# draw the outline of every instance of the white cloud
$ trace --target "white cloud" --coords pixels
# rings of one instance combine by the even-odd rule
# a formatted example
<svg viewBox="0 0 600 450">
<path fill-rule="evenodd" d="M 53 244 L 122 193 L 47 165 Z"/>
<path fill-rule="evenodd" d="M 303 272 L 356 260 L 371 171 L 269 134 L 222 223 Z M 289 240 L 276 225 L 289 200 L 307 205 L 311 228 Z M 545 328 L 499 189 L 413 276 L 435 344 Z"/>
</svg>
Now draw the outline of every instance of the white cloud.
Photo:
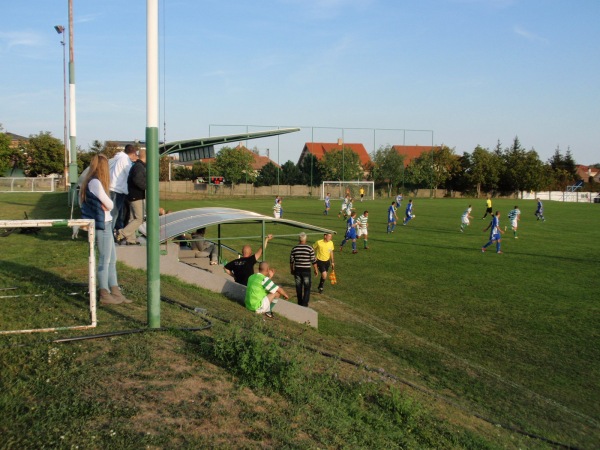
<svg viewBox="0 0 600 450">
<path fill-rule="evenodd" d="M 0 41 L 5 49 L 9 50 L 17 46 L 36 47 L 42 45 L 43 42 L 40 35 L 36 33 L 24 31 L 17 31 L 13 32 L 0 32 Z"/>
<path fill-rule="evenodd" d="M 536 34 L 516 24 L 513 28 L 514 33 L 528 40 L 536 42 L 548 43 L 547 39 Z"/>
</svg>

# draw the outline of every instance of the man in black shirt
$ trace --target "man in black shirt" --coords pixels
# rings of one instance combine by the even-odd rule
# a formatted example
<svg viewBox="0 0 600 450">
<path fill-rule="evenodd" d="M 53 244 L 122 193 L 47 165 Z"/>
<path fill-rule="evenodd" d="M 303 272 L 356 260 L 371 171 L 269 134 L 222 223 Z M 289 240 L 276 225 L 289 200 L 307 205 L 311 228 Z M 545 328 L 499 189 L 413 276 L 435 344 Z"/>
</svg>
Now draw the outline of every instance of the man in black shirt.
<svg viewBox="0 0 600 450">
<path fill-rule="evenodd" d="M 294 275 L 298 304 L 301 306 L 308 307 L 309 300 L 312 281 L 311 270 L 311 264 L 317 272 L 317 264 L 314 249 L 306 243 L 307 237 L 306 233 L 302 232 L 299 235 L 299 244 L 293 247 L 290 256 L 290 270 L 292 275 Z"/>
<path fill-rule="evenodd" d="M 242 256 L 239 258 L 230 262 L 223 267 L 226 273 L 234 278 L 235 282 L 246 286 L 249 277 L 254 274 L 254 266 L 263 253 L 263 249 L 266 249 L 268 241 L 274 237 L 270 233 L 265 239 L 264 244 L 253 255 L 250 245 L 245 245 L 242 250 Z"/>
</svg>

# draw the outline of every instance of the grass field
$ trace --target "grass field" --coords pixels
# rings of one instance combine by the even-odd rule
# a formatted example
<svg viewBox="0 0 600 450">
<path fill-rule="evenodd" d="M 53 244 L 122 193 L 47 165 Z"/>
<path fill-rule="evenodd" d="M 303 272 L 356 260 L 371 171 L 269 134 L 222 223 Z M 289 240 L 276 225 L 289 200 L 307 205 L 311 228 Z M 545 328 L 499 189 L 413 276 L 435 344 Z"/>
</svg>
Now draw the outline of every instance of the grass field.
<svg viewBox="0 0 600 450">
<path fill-rule="evenodd" d="M 336 257 L 337 286 L 327 285 L 324 295 L 313 294 L 310 305 L 319 312 L 319 332 L 301 329 L 282 320 L 276 325 L 286 337 L 302 336 L 302 340 L 368 367 L 377 368 L 421 389 L 409 389 L 404 393 L 427 408 L 427 424 L 418 422 L 425 435 L 410 441 L 403 441 L 385 426 L 373 435 L 387 434 L 390 439 L 374 447 L 386 447 L 393 441 L 400 447 L 516 447 L 546 448 L 543 440 L 531 439 L 504 429 L 510 427 L 559 443 L 584 448 L 600 447 L 600 350 L 599 329 L 600 205 L 545 202 L 547 222 L 536 222 L 534 201 L 516 201 L 523 213 L 517 241 L 508 229 L 502 243 L 503 255 L 479 251 L 489 235 L 481 231 L 489 221 L 481 220 L 485 201 L 472 200 L 474 221 L 465 233 L 459 233 L 460 215 L 470 201 L 449 199 L 415 199 L 414 211 L 417 217 L 405 227 L 398 225 L 394 234 L 385 234 L 388 200 L 379 200 L 356 204 L 357 210 L 369 209 L 370 248 L 351 255 L 349 244 Z M 26 293 L 59 291 L 65 283 L 85 281 L 85 244 L 69 242 L 67 230 L 52 229 L 35 236 L 13 235 L 0 239 L 0 289 L 17 285 Z M 41 303 L 35 298 L 0 299 L 0 328 L 66 325 L 85 321 L 86 314 L 79 300 L 67 299 L 58 306 Z M 25 210 L 33 218 L 64 218 L 68 213 L 61 195 L 16 194 L 0 196 L 0 219 L 19 219 Z M 316 429 L 301 431 L 312 438 L 305 441 L 299 435 L 281 436 L 271 430 L 285 430 L 284 425 L 269 424 L 271 445 L 295 447 L 361 447 L 369 444 L 344 435 L 328 422 L 329 435 L 318 438 Z M 284 217 L 337 230 L 336 251 L 346 226 L 337 216 L 335 201 L 331 216 L 322 216 L 322 203 L 314 199 L 284 199 Z M 276 278 L 290 292 L 294 291 L 288 264 L 289 250 L 295 243 L 293 227 L 268 225 L 267 231 L 277 236 L 269 245 L 265 257 L 278 271 Z M 172 210 L 219 205 L 271 214 L 272 199 L 163 200 L 160 205 Z M 150 351 L 145 343 L 159 345 L 150 335 L 143 338 L 124 337 L 112 345 L 125 347 L 125 355 L 116 351 L 100 356 L 101 364 L 126 364 L 127 358 L 149 364 Z M 100 330 L 144 326 L 145 308 L 137 304 L 129 314 L 100 309 Z M 1 358 L 28 361 L 31 353 L 49 352 L 30 337 L 5 337 Z M 205 292 L 195 299 L 209 305 L 219 314 L 240 323 L 247 319 L 242 307 Z M 234 237 L 226 244 L 236 248 L 249 241 L 256 249 L 260 232 L 255 226 L 222 226 L 224 234 Z M 142 273 L 121 268 L 121 282 L 143 303 L 145 287 Z M 190 326 L 192 320 L 185 314 L 164 307 L 164 326 Z M 24 406 L 5 394 L 0 400 L 11 412 L 2 422 L 2 434 Z M 163 292 L 189 298 L 190 288 L 165 278 Z M 175 336 L 169 339 L 176 355 L 201 338 Z M 516 200 L 494 200 L 494 208 L 502 211 L 501 226 Z M 19 378 L 18 364 L 2 374 L 3 382 L 15 389 L 14 377 Z M 253 407 L 238 417 L 259 415 L 251 421 L 252 425 L 265 420 Z M 236 442 L 233 447 L 257 445 L 262 436 Z M 14 344 L 28 344 L 27 350 L 14 350 Z M 439 420 L 451 428 L 439 430 L 435 422 Z M 94 343 L 86 351 L 99 350 L 100 344 Z M 482 418 L 506 428 L 488 426 Z M 157 440 L 148 443 L 165 447 L 164 442 Z M 290 420 L 281 412 L 280 421 Z M 173 433 L 167 426 L 164 437 Z M 212 444 L 228 447 L 217 440 Z M 208 237 L 217 233 L 209 228 Z"/>
</svg>

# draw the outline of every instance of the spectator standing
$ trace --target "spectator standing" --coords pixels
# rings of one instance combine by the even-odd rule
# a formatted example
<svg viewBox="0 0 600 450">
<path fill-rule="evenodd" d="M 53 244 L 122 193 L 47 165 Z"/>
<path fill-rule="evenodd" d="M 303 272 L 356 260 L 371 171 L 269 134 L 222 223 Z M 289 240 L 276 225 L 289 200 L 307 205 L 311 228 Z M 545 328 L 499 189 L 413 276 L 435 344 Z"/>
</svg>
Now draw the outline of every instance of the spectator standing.
<svg viewBox="0 0 600 450">
<path fill-rule="evenodd" d="M 112 231 L 124 228 L 124 210 L 126 198 L 128 191 L 128 187 L 127 182 L 132 163 L 137 160 L 136 148 L 133 144 L 128 144 L 123 151 L 118 152 L 109 160 L 110 183 L 110 196 L 114 206 L 111 212 L 112 220 Z"/>
<path fill-rule="evenodd" d="M 107 158 L 101 154 L 93 156 L 87 177 L 83 180 L 80 193 L 80 199 L 82 218 L 93 219 L 95 223 L 95 234 L 99 257 L 98 262 L 97 276 L 99 288 L 100 304 L 112 304 L 131 303 L 132 301 L 123 296 L 118 285 L 116 266 L 116 251 L 113 232 L 111 211 L 114 205 L 108 194 L 109 186 L 109 167 Z"/>
<path fill-rule="evenodd" d="M 146 150 L 139 150 L 139 157 L 130 169 L 127 181 L 128 191 L 127 198 L 130 208 L 130 221 L 124 228 L 117 231 L 117 241 L 129 245 L 140 245 L 137 241 L 136 232 L 144 220 L 147 179 L 146 174 Z"/>
<path fill-rule="evenodd" d="M 321 276 L 318 288 L 318 293 L 323 294 L 324 285 L 330 267 L 333 269 L 335 265 L 333 253 L 334 253 L 334 246 L 331 233 L 325 233 L 324 238 L 318 241 L 313 245 L 313 249 L 315 250 L 317 262 L 317 268 L 314 273 L 316 277 L 320 272 Z"/>
<path fill-rule="evenodd" d="M 250 246 L 251 245 L 245 245 L 242 250 L 242 257 L 229 262 L 224 267 L 225 272 L 234 278 L 236 282 L 245 286 L 246 286 L 250 276 L 254 274 L 254 266 L 263 253 L 263 249 L 266 249 L 268 241 L 274 237 L 270 234 L 265 238 L 263 246 L 260 247 L 254 255 Z"/>
<path fill-rule="evenodd" d="M 290 257 L 290 269 L 291 273 L 294 277 L 297 297 L 299 306 L 308 307 L 312 282 L 311 267 L 314 267 L 314 271 L 317 272 L 317 262 L 314 250 L 311 246 L 307 244 L 307 234 L 302 231 L 299 235 L 299 243 L 291 250 Z"/>
</svg>

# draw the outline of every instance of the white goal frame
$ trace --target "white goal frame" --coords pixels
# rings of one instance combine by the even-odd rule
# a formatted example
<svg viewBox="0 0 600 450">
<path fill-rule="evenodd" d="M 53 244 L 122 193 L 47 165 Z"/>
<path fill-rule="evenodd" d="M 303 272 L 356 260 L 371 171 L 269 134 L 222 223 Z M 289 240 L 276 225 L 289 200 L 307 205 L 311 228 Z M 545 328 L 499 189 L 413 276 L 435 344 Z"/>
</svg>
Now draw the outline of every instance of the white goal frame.
<svg viewBox="0 0 600 450">
<path fill-rule="evenodd" d="M 351 196 L 358 202 L 360 198 L 359 191 L 360 187 L 366 188 L 364 198 L 368 200 L 374 200 L 375 196 L 374 181 L 323 181 L 321 187 L 320 200 L 324 200 L 326 193 L 330 193 L 331 199 L 342 199 L 345 197 L 347 190 L 350 190 Z"/>
<path fill-rule="evenodd" d="M 89 305 L 90 310 L 91 324 L 48 328 L 42 328 L 22 330 L 0 330 L 0 335 L 7 334 L 29 333 L 40 332 L 51 332 L 67 330 L 81 330 L 93 328 L 97 327 L 96 300 L 96 268 L 95 245 L 95 221 L 87 219 L 65 220 L 51 220 L 0 220 L 0 229 L 11 228 L 57 227 L 63 226 L 72 227 L 76 226 L 83 227 L 87 227 L 88 240 L 89 246 L 88 269 Z M 6 237 L 0 239 L 8 239 Z"/>
</svg>

